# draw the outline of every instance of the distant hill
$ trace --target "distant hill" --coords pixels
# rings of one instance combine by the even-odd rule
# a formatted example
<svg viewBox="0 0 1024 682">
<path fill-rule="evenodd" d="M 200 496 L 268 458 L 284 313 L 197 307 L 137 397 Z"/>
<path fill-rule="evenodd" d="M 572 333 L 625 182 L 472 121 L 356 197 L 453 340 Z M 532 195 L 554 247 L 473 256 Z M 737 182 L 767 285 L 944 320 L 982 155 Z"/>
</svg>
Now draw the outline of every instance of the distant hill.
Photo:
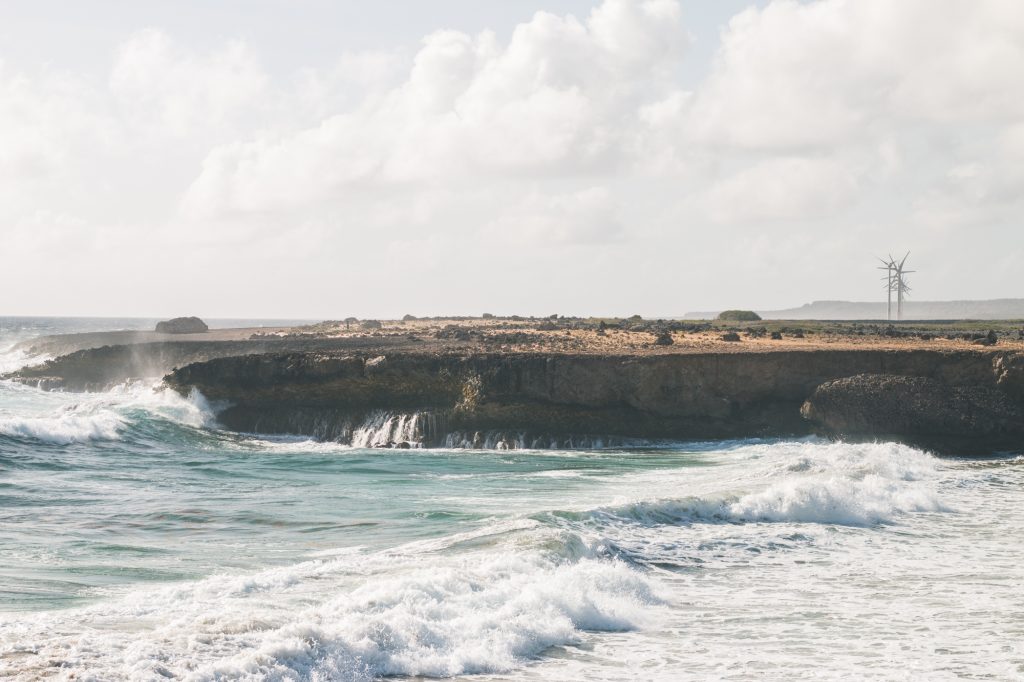
<svg viewBox="0 0 1024 682">
<path fill-rule="evenodd" d="M 1008 319 L 1024 319 L 1024 298 L 1010 298 L 1006 299 L 950 301 L 909 301 L 904 303 L 904 319 L 911 320 Z M 757 311 L 764 319 L 886 320 L 886 302 L 815 301 L 796 308 L 771 311 Z M 719 312 L 694 312 L 685 314 L 684 319 L 714 319 Z M 895 302 L 892 310 L 895 317 Z"/>
</svg>

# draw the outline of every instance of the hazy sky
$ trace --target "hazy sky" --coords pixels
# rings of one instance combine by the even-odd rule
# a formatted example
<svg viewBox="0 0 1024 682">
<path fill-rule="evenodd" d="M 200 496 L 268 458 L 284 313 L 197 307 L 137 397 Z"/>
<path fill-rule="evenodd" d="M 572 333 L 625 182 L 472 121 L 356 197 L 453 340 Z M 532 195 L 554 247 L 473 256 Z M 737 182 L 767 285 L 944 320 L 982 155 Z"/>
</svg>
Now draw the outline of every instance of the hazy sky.
<svg viewBox="0 0 1024 682">
<path fill-rule="evenodd" d="M 913 297 L 922 300 L 1024 296 L 1024 4 L 1018 0 L 841 0 L 750 2 L 650 0 L 509 0 L 65 2 L 0 2 L 0 314 L 28 314 L 331 318 L 469 313 L 667 315 L 726 307 L 780 308 L 818 299 L 883 300 L 874 256 L 911 250 Z"/>
</svg>

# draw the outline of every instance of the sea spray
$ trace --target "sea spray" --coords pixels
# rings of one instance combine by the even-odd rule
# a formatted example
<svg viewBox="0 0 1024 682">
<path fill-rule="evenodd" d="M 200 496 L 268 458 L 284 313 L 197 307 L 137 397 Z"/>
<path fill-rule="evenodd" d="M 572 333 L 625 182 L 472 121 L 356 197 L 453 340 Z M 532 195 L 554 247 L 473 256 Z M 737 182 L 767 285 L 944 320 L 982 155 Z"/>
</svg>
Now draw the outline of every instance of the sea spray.
<svg viewBox="0 0 1024 682">
<path fill-rule="evenodd" d="M 586 558 L 568 562 L 549 552 L 500 550 L 452 557 L 399 549 L 376 555 L 350 555 L 326 561 L 311 561 L 250 576 L 215 577 L 189 585 L 135 593 L 98 606 L 38 616 L 22 623 L 19 633 L 0 628 L 3 653 L 12 654 L 27 636 L 36 643 L 32 651 L 22 650 L 22 659 L 56 661 L 85 679 L 128 679 L 148 675 L 181 676 L 201 680 L 247 677 L 262 679 L 372 679 L 387 675 L 444 676 L 509 671 L 552 646 L 580 644 L 587 632 L 621 632 L 653 622 L 661 601 L 649 579 L 620 562 Z M 152 624 L 126 641 L 112 624 L 141 620 Z"/>
<path fill-rule="evenodd" d="M 196 428 L 215 426 L 213 411 L 203 396 L 195 391 L 186 399 L 154 383 L 134 382 L 113 387 L 104 393 L 63 395 L 40 394 L 41 402 L 30 414 L 9 414 L 10 410 L 0 410 L 0 435 L 61 445 L 94 441 L 111 441 L 119 439 L 127 429 L 154 417 Z M 0 389 L 9 395 L 19 390 L 19 385 L 5 382 Z"/>
</svg>

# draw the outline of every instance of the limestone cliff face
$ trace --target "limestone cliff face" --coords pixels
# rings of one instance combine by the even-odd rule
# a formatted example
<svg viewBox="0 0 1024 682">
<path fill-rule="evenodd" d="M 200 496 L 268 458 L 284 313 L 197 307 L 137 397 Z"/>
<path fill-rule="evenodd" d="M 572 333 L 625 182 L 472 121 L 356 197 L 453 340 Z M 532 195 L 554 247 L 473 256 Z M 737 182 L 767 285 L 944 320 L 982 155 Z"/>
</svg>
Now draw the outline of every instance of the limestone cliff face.
<svg viewBox="0 0 1024 682">
<path fill-rule="evenodd" d="M 823 382 L 858 375 L 890 375 L 929 378 L 944 386 L 970 386 L 1002 391 L 1017 385 L 1004 378 L 1008 367 L 1019 367 L 1020 358 L 1012 354 L 922 351 L 813 351 L 635 356 L 500 354 L 453 355 L 402 353 L 374 356 L 327 353 L 278 353 L 220 358 L 189 365 L 167 375 L 166 383 L 184 393 L 196 387 L 211 400 L 227 403 L 219 418 L 228 427 L 240 430 L 305 434 L 328 438 L 341 437 L 368 413 L 376 410 L 429 413 L 433 418 L 422 436 L 428 444 L 438 444 L 444 433 L 500 430 L 557 436 L 584 435 L 655 438 L 717 438 L 810 433 L 812 426 L 800 416 L 800 406 Z"/>
<path fill-rule="evenodd" d="M 825 432 L 847 438 L 896 439 L 934 449 L 968 454 L 1002 449 L 1013 450 L 1024 448 L 1024 404 L 997 388 L 980 385 L 952 386 L 932 378 L 878 374 L 855 376 L 826 382 L 818 387 L 802 407 L 803 415 Z"/>
</svg>

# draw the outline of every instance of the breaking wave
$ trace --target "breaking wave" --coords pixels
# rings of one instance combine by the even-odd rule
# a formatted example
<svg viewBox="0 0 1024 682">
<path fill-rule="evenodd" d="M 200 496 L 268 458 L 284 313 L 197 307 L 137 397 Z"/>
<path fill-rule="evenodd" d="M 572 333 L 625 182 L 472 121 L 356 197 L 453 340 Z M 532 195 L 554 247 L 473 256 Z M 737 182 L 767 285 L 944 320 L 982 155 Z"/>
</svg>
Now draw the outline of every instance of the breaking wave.
<svg viewBox="0 0 1024 682">
<path fill-rule="evenodd" d="M 195 428 L 209 427 L 215 424 L 212 410 L 201 394 L 195 392 L 186 399 L 171 391 L 144 382 L 116 387 L 107 393 L 75 395 L 79 402 L 58 404 L 48 413 L 5 415 L 0 412 L 0 436 L 60 445 L 101 441 L 115 441 L 124 438 L 132 429 L 145 426 L 148 421 L 156 418 Z M 20 385 L 4 385 L 5 390 L 20 390 Z M 55 399 L 66 400 L 68 396 L 54 395 Z"/>
<path fill-rule="evenodd" d="M 951 511 L 942 501 L 936 484 L 940 477 L 937 458 L 912 448 L 890 443 L 850 445 L 811 442 L 750 446 L 739 450 L 732 456 L 748 460 L 746 477 L 757 489 L 744 493 L 717 492 L 711 495 L 672 499 L 645 500 L 578 513 L 566 512 L 561 517 L 573 521 L 607 524 L 639 523 L 645 525 L 682 524 L 701 522 L 753 523 L 760 522 L 811 523 L 862 526 L 891 522 L 906 513 Z M 759 464 L 757 460 L 767 451 L 774 451 L 774 456 Z M 786 448 L 790 451 L 779 457 L 779 450 Z"/>
<path fill-rule="evenodd" d="M 568 561 L 545 551 L 500 551 L 438 562 L 427 555 L 394 552 L 306 562 L 249 576 L 218 576 L 187 585 L 131 594 L 116 601 L 80 610 L 40 614 L 18 628 L 0 628 L 3 653 L 63 667 L 91 679 L 137 679 L 141 677 L 186 677 L 191 680 L 248 679 L 368 680 L 393 675 L 442 677 L 508 671 L 553 646 L 579 644 L 587 631 L 627 631 L 651 622 L 660 601 L 649 578 L 621 562 L 591 558 Z M 153 623 L 130 638 L 106 625 L 129 621 Z M 368 571 L 377 576 L 360 583 L 352 578 Z"/>
<path fill-rule="evenodd" d="M 121 416 L 111 411 L 104 410 L 94 414 L 75 414 L 71 413 L 50 417 L 14 417 L 0 418 L 0 434 L 21 439 L 28 439 L 57 444 L 66 444 L 105 440 L 117 440 L 125 421 Z"/>
</svg>

